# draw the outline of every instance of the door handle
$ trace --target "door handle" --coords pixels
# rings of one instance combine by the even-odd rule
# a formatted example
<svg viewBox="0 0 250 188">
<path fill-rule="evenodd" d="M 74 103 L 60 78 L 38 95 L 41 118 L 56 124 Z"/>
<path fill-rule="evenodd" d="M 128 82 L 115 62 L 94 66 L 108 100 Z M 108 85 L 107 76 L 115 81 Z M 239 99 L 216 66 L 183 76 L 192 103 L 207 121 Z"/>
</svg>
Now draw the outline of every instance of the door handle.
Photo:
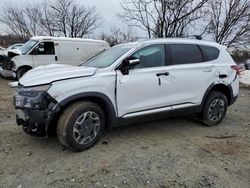
<svg viewBox="0 0 250 188">
<path fill-rule="evenodd" d="M 56 55 L 55 57 L 55 61 L 58 61 L 58 57 Z"/>
<path fill-rule="evenodd" d="M 166 73 L 157 73 L 156 75 L 157 77 L 162 76 L 169 76 L 171 74 L 168 72 L 164 72 Z"/>
</svg>

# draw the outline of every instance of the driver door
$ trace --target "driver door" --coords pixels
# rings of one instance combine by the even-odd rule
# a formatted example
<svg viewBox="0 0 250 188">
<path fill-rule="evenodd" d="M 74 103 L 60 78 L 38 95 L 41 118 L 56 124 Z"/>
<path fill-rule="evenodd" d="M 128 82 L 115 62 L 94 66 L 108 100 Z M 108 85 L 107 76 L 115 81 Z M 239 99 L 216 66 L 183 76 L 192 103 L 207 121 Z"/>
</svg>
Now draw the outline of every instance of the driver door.
<svg viewBox="0 0 250 188">
<path fill-rule="evenodd" d="M 41 42 L 35 47 L 31 53 L 32 53 L 33 66 L 36 67 L 43 65 L 51 64 L 56 63 L 57 63 L 57 58 L 55 54 L 55 47 L 54 42 Z"/>
<path fill-rule="evenodd" d="M 117 69 L 117 99 L 118 113 L 119 117 L 126 115 L 131 115 L 135 113 L 146 112 L 150 110 L 154 110 L 160 108 L 171 110 L 171 107 L 170 107 L 172 99 L 168 95 L 171 91 L 168 89 L 173 82 L 173 77 L 169 74 L 170 66 L 169 67 L 168 55 L 165 54 L 165 49 L 164 45 L 152 45 L 141 49 L 134 53 L 130 58 L 133 59 L 139 59 L 140 63 L 131 69 L 129 71 L 129 75 L 123 75 L 121 71 Z"/>
</svg>

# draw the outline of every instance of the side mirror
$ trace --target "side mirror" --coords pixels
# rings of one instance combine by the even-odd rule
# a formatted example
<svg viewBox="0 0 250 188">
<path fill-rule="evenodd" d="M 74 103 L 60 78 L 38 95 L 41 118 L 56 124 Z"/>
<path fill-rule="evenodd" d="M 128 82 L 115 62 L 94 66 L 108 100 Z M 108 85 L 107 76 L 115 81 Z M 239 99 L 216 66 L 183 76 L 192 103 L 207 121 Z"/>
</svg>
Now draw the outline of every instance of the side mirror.
<svg viewBox="0 0 250 188">
<path fill-rule="evenodd" d="M 128 60 L 130 67 L 132 67 L 137 65 L 141 62 L 140 61 L 139 59 L 130 59 L 132 60 Z"/>
<path fill-rule="evenodd" d="M 129 73 L 129 69 L 130 69 L 135 66 L 139 64 L 140 62 L 140 60 L 138 59 L 125 59 L 124 61 L 123 59 L 122 65 L 120 69 L 123 75 L 128 75 Z"/>
</svg>

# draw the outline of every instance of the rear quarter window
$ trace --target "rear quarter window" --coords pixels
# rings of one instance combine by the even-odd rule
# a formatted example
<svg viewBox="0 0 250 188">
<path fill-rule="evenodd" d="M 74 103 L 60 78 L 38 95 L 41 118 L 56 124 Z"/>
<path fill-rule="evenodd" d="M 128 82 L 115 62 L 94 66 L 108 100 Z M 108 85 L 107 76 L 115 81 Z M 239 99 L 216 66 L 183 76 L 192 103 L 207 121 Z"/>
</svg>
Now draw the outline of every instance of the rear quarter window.
<svg viewBox="0 0 250 188">
<path fill-rule="evenodd" d="M 200 49 L 197 45 L 189 44 L 171 44 L 169 45 L 172 56 L 173 64 L 177 64 L 175 65 L 182 64 L 186 64 L 199 63 L 203 62 L 202 54 Z"/>
<path fill-rule="evenodd" d="M 219 49 L 215 48 L 216 47 L 206 46 L 200 46 L 200 48 L 203 54 L 203 58 L 204 62 L 210 61 L 214 60 L 218 58 L 220 53 Z"/>
</svg>

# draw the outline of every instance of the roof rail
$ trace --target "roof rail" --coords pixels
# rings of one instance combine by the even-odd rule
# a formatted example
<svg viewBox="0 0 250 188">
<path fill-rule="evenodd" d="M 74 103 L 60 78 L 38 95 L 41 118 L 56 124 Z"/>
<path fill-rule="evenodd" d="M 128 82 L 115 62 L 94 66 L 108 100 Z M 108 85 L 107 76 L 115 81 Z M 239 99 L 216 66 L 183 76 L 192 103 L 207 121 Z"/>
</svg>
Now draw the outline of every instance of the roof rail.
<svg viewBox="0 0 250 188">
<path fill-rule="evenodd" d="M 198 40 L 202 40 L 202 36 L 200 35 L 187 35 L 182 37 L 186 38 L 184 37 L 189 38 L 193 38 Z"/>
<path fill-rule="evenodd" d="M 136 41 L 140 42 L 148 40 L 148 38 L 146 37 L 136 37 L 134 41 Z"/>
</svg>

